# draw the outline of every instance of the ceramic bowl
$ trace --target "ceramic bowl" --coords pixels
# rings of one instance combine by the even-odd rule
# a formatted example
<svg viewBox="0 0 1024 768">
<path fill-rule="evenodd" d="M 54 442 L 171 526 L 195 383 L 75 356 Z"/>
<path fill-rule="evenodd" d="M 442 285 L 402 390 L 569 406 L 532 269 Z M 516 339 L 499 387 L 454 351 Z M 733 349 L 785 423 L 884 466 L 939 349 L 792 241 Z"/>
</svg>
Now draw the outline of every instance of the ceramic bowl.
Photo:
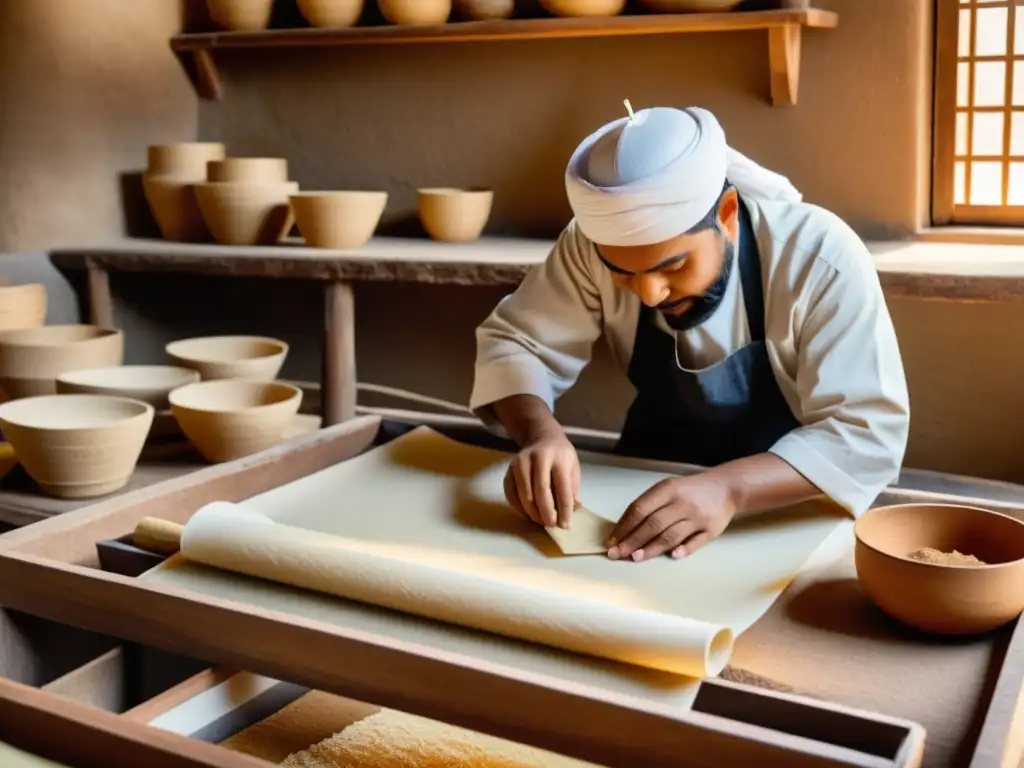
<svg viewBox="0 0 1024 768">
<path fill-rule="evenodd" d="M 47 309 L 47 293 L 44 283 L 31 283 L 29 284 L 0 286 L 0 331 L 4 331 L 38 327 L 44 325 Z"/>
<path fill-rule="evenodd" d="M 182 430 L 203 457 L 212 462 L 228 461 L 262 451 L 280 442 L 296 416 L 302 399 L 302 392 L 298 387 L 280 382 L 257 381 L 246 379 L 199 382 L 174 390 L 170 395 L 171 409 Z"/>
<path fill-rule="evenodd" d="M 143 186 L 145 197 L 163 238 L 175 242 L 202 242 L 210 239 L 210 233 L 197 202 L 194 182 L 182 181 L 173 177 L 143 176 Z"/>
<path fill-rule="evenodd" d="M 456 17 L 466 20 L 479 20 L 508 19 L 514 15 L 515 7 L 515 0 L 453 0 L 453 10 Z"/>
<path fill-rule="evenodd" d="M 172 342 L 164 348 L 173 364 L 197 371 L 203 380 L 244 378 L 260 380 L 272 380 L 276 378 L 289 351 L 289 345 L 277 339 L 253 336 L 216 336 L 191 338 Z"/>
<path fill-rule="evenodd" d="M 184 181 L 202 181 L 206 179 L 208 161 L 224 158 L 226 152 L 224 143 L 212 142 L 181 142 L 161 145 L 152 145 L 148 147 L 148 163 L 146 176 L 171 177 Z"/>
<path fill-rule="evenodd" d="M 477 239 L 482 232 L 490 215 L 493 202 L 493 192 L 489 190 L 468 190 L 449 188 L 426 188 L 419 190 L 419 212 L 421 221 L 429 236 L 436 240 L 451 242 L 465 242 Z"/>
<path fill-rule="evenodd" d="M 112 493 L 127 485 L 137 463 L 153 420 L 154 410 L 150 404 L 126 398 L 92 395 L 51 395 L 17 400 L 0 405 L 0 426 L 7 441 L 11 443 L 19 462 L 44 493 L 58 498 L 73 499 L 91 498 Z"/>
<path fill-rule="evenodd" d="M 122 365 L 124 352 L 124 335 L 121 330 L 100 328 L 96 325 L 56 325 L 0 332 L 0 386 L 10 399 L 56 393 L 55 378 L 64 373 L 77 370 Z"/>
<path fill-rule="evenodd" d="M 97 394 L 124 397 L 149 403 L 158 411 L 169 408 L 168 394 L 175 388 L 200 381 L 200 373 L 192 368 L 169 366 L 129 365 L 68 372 L 57 377 L 56 388 L 58 394 Z"/>
<path fill-rule="evenodd" d="M 220 243 L 230 245 L 272 245 L 280 241 L 290 230 L 295 222 L 289 199 L 299 188 L 297 182 L 204 182 L 196 185 L 196 197 L 202 215 L 214 238 Z"/>
<path fill-rule="evenodd" d="M 326 192 L 300 192 L 290 198 L 297 225 L 307 244 L 313 247 L 343 249 L 351 249 L 361 247 L 372 237 L 387 203 L 388 196 L 386 192 L 368 191 L 330 191 Z"/>
<path fill-rule="evenodd" d="M 540 4 L 544 10 L 553 15 L 565 17 L 591 17 L 614 16 L 620 14 L 625 8 L 626 0 L 539 0 Z"/>
<path fill-rule="evenodd" d="M 720 12 L 729 12 L 738 6 L 743 0 L 640 0 L 641 5 L 647 10 L 658 13 Z"/>
<path fill-rule="evenodd" d="M 331 28 L 348 27 L 353 25 L 359 20 L 365 5 L 364 0 L 296 0 L 299 10 L 303 17 L 313 26 Z"/>
<path fill-rule="evenodd" d="M 288 164 L 285 158 L 259 157 L 228 157 L 207 162 L 205 180 L 211 182 L 246 182 L 261 183 L 288 182 Z"/>
<path fill-rule="evenodd" d="M 447 22 L 452 10 L 452 0 L 378 0 L 378 7 L 385 20 L 392 24 L 441 24 Z"/>
<path fill-rule="evenodd" d="M 1024 608 L 1024 523 L 1005 515 L 974 507 L 944 504 L 907 504 L 872 509 L 860 517 L 855 526 L 855 556 L 858 578 L 866 594 L 885 612 L 899 621 L 925 632 L 946 635 L 968 635 L 986 632 L 1013 620 Z M 946 553 L 955 551 L 978 558 L 987 565 L 944 565 L 910 559 L 910 554 L 927 547 Z"/>
<path fill-rule="evenodd" d="M 267 29 L 271 21 L 275 0 L 206 0 L 207 7 L 211 18 L 219 25 L 225 29 L 233 31 L 257 31 Z"/>
</svg>

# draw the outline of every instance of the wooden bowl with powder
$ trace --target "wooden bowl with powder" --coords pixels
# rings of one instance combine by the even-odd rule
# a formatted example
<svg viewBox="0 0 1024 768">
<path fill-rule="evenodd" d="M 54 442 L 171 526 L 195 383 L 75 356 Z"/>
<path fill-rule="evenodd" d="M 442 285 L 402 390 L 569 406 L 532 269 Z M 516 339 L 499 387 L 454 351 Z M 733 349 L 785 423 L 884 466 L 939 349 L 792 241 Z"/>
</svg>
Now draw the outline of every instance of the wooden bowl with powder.
<svg viewBox="0 0 1024 768">
<path fill-rule="evenodd" d="M 996 512 L 969 506 L 921 503 L 880 507 L 867 511 L 855 524 L 855 559 L 859 582 L 869 598 L 894 619 L 925 632 L 946 635 L 973 635 L 992 630 L 1016 618 L 1024 608 L 1024 522 Z"/>
</svg>

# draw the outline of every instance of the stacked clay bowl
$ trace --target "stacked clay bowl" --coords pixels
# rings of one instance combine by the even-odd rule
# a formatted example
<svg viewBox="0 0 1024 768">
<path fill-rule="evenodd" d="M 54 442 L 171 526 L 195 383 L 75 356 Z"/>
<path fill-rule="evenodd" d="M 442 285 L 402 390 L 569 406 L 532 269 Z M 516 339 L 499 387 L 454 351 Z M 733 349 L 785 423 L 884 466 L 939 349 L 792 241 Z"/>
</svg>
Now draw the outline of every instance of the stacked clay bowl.
<svg viewBox="0 0 1024 768">
<path fill-rule="evenodd" d="M 124 336 L 122 330 L 106 329 L 92 325 L 73 324 L 49 326 L 0 332 L 0 386 L 9 399 L 56 394 L 56 377 L 69 372 L 86 369 L 122 365 L 124 352 Z"/>
<path fill-rule="evenodd" d="M 274 7 L 274 0 L 206 0 L 207 8 L 211 18 L 222 28 L 232 31 L 246 31 L 250 32 L 264 30 L 269 27 Z"/>
<path fill-rule="evenodd" d="M 209 240 L 210 234 L 196 200 L 195 184 L 206 181 L 208 161 L 225 157 L 225 146 L 220 143 L 201 143 L 197 142 L 150 146 L 148 150 L 148 165 L 143 177 L 143 186 L 147 201 L 164 239 L 181 242 L 197 242 Z"/>
<path fill-rule="evenodd" d="M 642 6 L 646 9 L 653 12 L 670 14 L 675 13 L 704 12 L 726 12 L 731 11 L 739 5 L 743 0 L 640 0 Z"/>
<path fill-rule="evenodd" d="M 207 226 L 217 242 L 228 245 L 271 245 L 276 243 L 290 231 L 294 223 L 289 197 L 298 191 L 299 183 L 288 180 L 288 164 L 284 158 L 236 157 L 210 161 L 207 166 L 206 181 L 195 185 L 198 205 Z"/>
<path fill-rule="evenodd" d="M 297 415 L 303 394 L 298 387 L 281 382 L 246 379 L 226 379 L 205 381 L 179 388 L 170 393 L 171 409 L 182 430 L 204 458 L 211 462 L 229 461 L 267 449 L 281 441 Z"/>
<path fill-rule="evenodd" d="M 453 10 L 456 17 L 461 20 L 474 21 L 505 19 L 511 18 L 514 14 L 515 8 L 515 0 L 453 0 Z"/>
<path fill-rule="evenodd" d="M 419 190 L 419 213 L 422 224 L 430 237 L 436 240 L 450 242 L 467 242 L 479 238 L 489 218 L 493 202 L 493 192 L 489 190 L 473 190 L 449 188 L 424 188 Z"/>
<path fill-rule="evenodd" d="M 330 191 L 326 192 L 301 192 L 291 196 L 290 201 L 297 225 L 308 246 L 322 248 L 345 249 L 358 248 L 370 240 L 379 223 L 388 199 L 387 193 L 382 191 Z"/>
<path fill-rule="evenodd" d="M 443 24 L 447 22 L 452 10 L 452 0 L 378 0 L 378 7 L 385 20 L 392 24 L 403 25 Z"/>
<path fill-rule="evenodd" d="M 312 26 L 330 28 L 337 28 L 350 27 L 358 21 L 364 8 L 364 0 L 297 0 L 298 9 L 302 15 Z"/>
<path fill-rule="evenodd" d="M 165 347 L 165 351 L 173 364 L 197 371 L 203 381 L 222 379 L 244 378 L 267 381 L 275 379 L 280 371 L 289 350 L 288 344 L 278 339 L 253 336 L 218 336 L 192 338 L 172 342 Z"/>
<path fill-rule="evenodd" d="M 614 16 L 620 14 L 625 8 L 626 0 L 539 0 L 540 4 L 544 10 L 553 15 L 565 17 L 591 17 Z"/>
<path fill-rule="evenodd" d="M 47 309 L 47 295 L 45 287 L 42 283 L 31 283 L 31 284 L 8 286 L 0 286 L 0 331 L 4 331 L 38 327 L 44 325 Z"/>
<path fill-rule="evenodd" d="M 883 611 L 899 621 L 924 632 L 943 635 L 973 635 L 992 630 L 1015 619 L 1024 609 L 1024 523 L 1009 516 L 979 508 L 949 504 L 907 504 L 871 509 L 859 518 L 855 526 L 855 558 L 858 578 L 865 593 Z"/>
<path fill-rule="evenodd" d="M 20 399 L 0 405 L 0 427 L 26 472 L 47 495 L 67 499 L 91 498 L 112 493 L 127 485 L 140 456 L 154 416 L 154 408 L 147 403 L 126 398 L 97 395 L 51 395 Z"/>
</svg>

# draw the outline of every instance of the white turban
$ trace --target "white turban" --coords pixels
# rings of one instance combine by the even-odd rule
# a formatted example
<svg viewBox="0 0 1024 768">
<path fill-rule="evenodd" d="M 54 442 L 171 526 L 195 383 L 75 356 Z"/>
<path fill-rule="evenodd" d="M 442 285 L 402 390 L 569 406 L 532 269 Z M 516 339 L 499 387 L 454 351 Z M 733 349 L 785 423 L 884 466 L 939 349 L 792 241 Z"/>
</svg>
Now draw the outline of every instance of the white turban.
<svg viewBox="0 0 1024 768">
<path fill-rule="evenodd" d="M 695 107 L 683 109 L 665 108 L 645 109 L 604 126 L 584 140 L 573 154 L 566 171 L 566 190 L 578 226 L 585 236 L 597 244 L 623 246 L 649 245 L 676 237 L 694 227 L 716 204 L 727 178 L 742 196 L 755 199 L 798 202 L 803 198 L 786 178 L 761 167 L 727 145 L 722 127 L 711 112 Z"/>
</svg>

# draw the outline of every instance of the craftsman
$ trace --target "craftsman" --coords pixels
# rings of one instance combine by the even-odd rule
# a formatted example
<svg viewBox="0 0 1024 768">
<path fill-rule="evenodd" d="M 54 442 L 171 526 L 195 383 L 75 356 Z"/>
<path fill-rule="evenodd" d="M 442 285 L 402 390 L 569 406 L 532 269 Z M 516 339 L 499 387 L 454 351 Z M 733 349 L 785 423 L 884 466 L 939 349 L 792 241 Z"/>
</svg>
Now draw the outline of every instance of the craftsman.
<svg viewBox="0 0 1024 768">
<path fill-rule="evenodd" d="M 898 474 L 909 434 L 909 400 L 899 347 L 872 260 L 863 242 L 834 214 L 805 202 L 788 180 L 757 165 L 728 146 L 722 127 L 711 112 L 697 108 L 653 108 L 633 113 L 627 101 L 628 115 L 599 129 L 580 144 L 566 168 L 566 188 L 574 216 L 545 262 L 532 270 L 513 294 L 504 298 L 477 330 L 478 348 L 471 407 L 491 429 L 503 430 L 521 448 L 505 475 L 505 493 L 511 505 L 541 525 L 568 527 L 580 493 L 580 463 L 553 411 L 555 401 L 575 382 L 603 331 L 636 391 L 616 451 L 625 455 L 701 465 L 705 471 L 660 481 L 629 505 L 607 541 L 609 558 L 642 561 L 664 554 L 684 557 L 716 537 L 737 517 L 825 495 L 857 517 Z"/>
</svg>

